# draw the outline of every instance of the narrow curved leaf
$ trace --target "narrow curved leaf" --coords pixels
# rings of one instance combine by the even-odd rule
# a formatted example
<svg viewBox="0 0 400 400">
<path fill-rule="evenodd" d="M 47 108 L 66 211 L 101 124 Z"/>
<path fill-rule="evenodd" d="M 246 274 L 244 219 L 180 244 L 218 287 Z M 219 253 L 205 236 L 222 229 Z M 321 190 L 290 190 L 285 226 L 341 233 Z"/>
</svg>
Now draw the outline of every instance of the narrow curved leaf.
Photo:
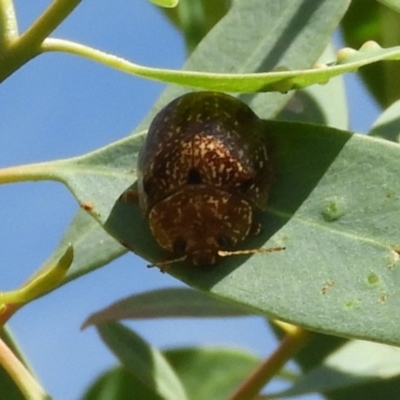
<svg viewBox="0 0 400 400">
<path fill-rule="evenodd" d="M 183 288 L 173 288 L 169 289 L 161 289 L 130 296 L 118 301 L 107 307 L 91 315 L 82 326 L 97 325 L 105 322 L 122 320 L 123 319 L 140 319 L 178 317 L 198 317 L 202 318 L 219 317 L 230 317 L 247 316 L 252 315 L 251 311 L 237 305 L 224 302 L 195 290 Z"/>
<path fill-rule="evenodd" d="M 155 393 L 140 382 L 123 366 L 119 366 L 109 370 L 97 377 L 95 381 L 86 391 L 82 398 L 84 400 L 132 400 L 133 396 L 137 399 L 156 400 L 162 399 Z"/>
<path fill-rule="evenodd" d="M 317 64 L 311 68 L 307 63 L 306 69 L 302 69 L 303 62 L 297 67 L 296 63 L 285 64 L 269 70 L 271 72 L 239 73 L 189 71 L 173 70 L 152 68 L 134 64 L 116 56 L 99 53 L 97 58 L 105 64 L 109 64 L 124 72 L 141 77 L 165 83 L 183 86 L 190 88 L 226 92 L 248 93 L 267 92 L 279 92 L 284 94 L 289 91 L 301 89 L 316 84 L 324 84 L 334 77 L 347 73 L 355 72 L 360 68 L 381 61 L 400 60 L 400 46 L 384 48 L 374 41 L 366 41 L 358 49 L 350 48 L 344 48 L 339 51 L 337 58 L 326 64 Z M 61 50 L 74 54 L 84 56 L 89 51 L 85 48 L 65 41 L 48 39 L 44 42 L 45 50 Z M 310 56 L 306 59 L 313 60 Z"/>
<path fill-rule="evenodd" d="M 228 13 L 197 48 L 195 60 L 198 67 L 193 66 L 189 60 L 183 71 L 147 67 L 132 63 L 119 57 L 93 50 L 75 43 L 56 39 L 46 39 L 41 46 L 43 51 L 61 51 L 90 58 L 126 73 L 166 83 L 201 89 L 220 91 L 246 93 L 277 91 L 284 93 L 290 90 L 302 88 L 317 83 L 325 83 L 328 79 L 346 72 L 351 72 L 364 65 L 384 59 L 400 58 L 399 50 L 376 54 L 364 51 L 369 48 L 368 43 L 360 49 L 361 56 L 353 57 L 354 50 L 341 54 L 338 66 L 329 67 L 325 65 L 320 68 L 309 69 L 323 51 L 349 4 L 349 0 L 332 1 L 322 0 L 317 4 L 312 0 L 282 0 L 278 3 L 272 3 L 261 0 L 233 1 L 232 7 Z M 265 36 L 265 27 L 275 34 Z M 245 57 L 237 64 L 233 61 Z"/>
<path fill-rule="evenodd" d="M 97 329 L 102 339 L 118 358 L 125 367 L 132 375 L 139 382 L 161 399 L 166 400 L 186 400 L 187 398 L 184 389 L 175 373 L 162 354 L 155 348 L 151 346 L 135 333 L 122 325 L 117 323 L 108 323 L 97 326 Z"/>
<path fill-rule="evenodd" d="M 163 353 L 182 382 L 190 400 L 225 400 L 234 390 L 259 364 L 260 360 L 251 354 L 236 349 L 224 348 L 181 348 L 168 350 Z M 82 400 L 131 400 L 133 395 L 135 399 L 160 400 L 157 396 L 137 381 L 127 369 L 121 366 L 109 370 L 100 376 L 85 393 Z"/>
</svg>

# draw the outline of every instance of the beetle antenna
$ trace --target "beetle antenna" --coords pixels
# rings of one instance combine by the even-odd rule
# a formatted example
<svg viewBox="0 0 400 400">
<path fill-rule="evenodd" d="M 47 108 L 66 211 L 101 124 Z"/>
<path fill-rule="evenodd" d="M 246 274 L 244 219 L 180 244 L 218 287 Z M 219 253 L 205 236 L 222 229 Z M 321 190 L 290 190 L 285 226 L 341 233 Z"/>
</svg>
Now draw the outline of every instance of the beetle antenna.
<svg viewBox="0 0 400 400">
<path fill-rule="evenodd" d="M 174 259 L 152 264 L 147 265 L 148 268 L 152 268 L 157 267 L 161 270 L 160 271 L 164 273 L 171 265 L 175 263 L 184 261 L 187 259 L 187 255 L 184 255 L 184 256 Z"/>
<path fill-rule="evenodd" d="M 227 251 L 219 250 L 218 253 L 219 256 L 224 257 L 235 255 L 245 255 L 261 253 L 266 253 L 280 251 L 285 250 L 285 247 L 273 247 L 269 248 L 262 248 L 243 250 L 231 251 Z"/>
</svg>

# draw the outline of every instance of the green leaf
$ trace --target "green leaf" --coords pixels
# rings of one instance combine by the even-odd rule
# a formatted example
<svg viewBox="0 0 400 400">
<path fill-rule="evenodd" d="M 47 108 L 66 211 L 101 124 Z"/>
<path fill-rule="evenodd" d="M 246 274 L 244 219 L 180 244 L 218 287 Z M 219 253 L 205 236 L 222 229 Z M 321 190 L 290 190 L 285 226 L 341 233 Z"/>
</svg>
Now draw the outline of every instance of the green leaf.
<svg viewBox="0 0 400 400">
<path fill-rule="evenodd" d="M 134 378 L 161 399 L 170 400 L 186 400 L 187 398 L 184 389 L 175 373 L 162 354 L 158 350 L 147 343 L 134 332 L 117 323 L 107 323 L 97 327 L 99 333 L 102 339 L 106 344 L 114 353 Z"/>
<path fill-rule="evenodd" d="M 33 175 L 45 174 L 52 179 L 63 182 L 73 194 L 82 208 L 89 212 L 94 218 L 104 224 L 116 203 L 121 202 L 120 196 L 135 182 L 136 176 L 135 168 L 139 151 L 142 146 L 145 137 L 142 133 L 121 140 L 90 153 L 74 158 L 27 166 L 29 173 Z"/>
<path fill-rule="evenodd" d="M 318 331 L 342 336 L 355 337 L 395 344 L 400 344 L 400 335 L 395 322 L 399 317 L 400 296 L 397 289 L 399 284 L 397 271 L 399 260 L 397 249 L 400 181 L 399 146 L 360 135 L 352 135 L 327 128 L 270 122 L 266 122 L 269 131 L 276 171 L 276 181 L 272 191 L 268 213 L 260 217 L 264 228 L 263 234 L 251 243 L 249 247 L 285 245 L 287 250 L 266 255 L 256 254 L 240 267 L 240 257 L 224 260 L 216 267 L 206 271 L 185 265 L 170 271 L 188 284 L 228 299 L 237 301 L 263 311 L 268 315 Z"/>
<path fill-rule="evenodd" d="M 392 398 L 391 394 L 399 389 L 400 361 L 399 363 L 400 350 L 395 347 L 363 341 L 350 341 L 328 357 L 320 367 L 312 370 L 290 388 L 274 396 L 279 398 L 296 396 L 312 392 L 326 393 L 328 398 L 336 399 L 367 398 Z M 375 385 L 381 389 L 377 397 L 372 395 L 369 391 Z"/>
<path fill-rule="evenodd" d="M 399 143 L 400 139 L 400 101 L 397 101 L 384 111 L 378 118 L 373 125 L 369 134 L 372 136 L 375 136 L 398 143 Z"/>
<path fill-rule="evenodd" d="M 260 361 L 257 357 L 241 350 L 225 348 L 181 348 L 165 351 L 164 355 L 182 381 L 190 400 L 225 400 L 244 379 L 259 365 Z M 132 374 L 124 367 L 118 367 L 109 370 L 100 376 L 88 390 L 82 400 L 131 400 L 133 395 L 136 399 L 158 400 L 159 398 L 133 378 Z"/>
<path fill-rule="evenodd" d="M 355 51 L 341 53 L 338 66 L 309 69 L 324 49 L 348 5 L 350 0 L 335 1 L 320 0 L 317 7 L 311 5 L 310 0 L 281 0 L 278 5 L 260 0 L 250 0 L 246 2 L 235 0 L 229 13 L 207 36 L 206 45 L 199 45 L 196 59 L 202 60 L 198 67 L 188 72 L 147 67 L 132 63 L 124 59 L 65 40 L 47 39 L 41 46 L 41 52 L 60 51 L 82 56 L 133 75 L 167 83 L 201 89 L 248 93 L 268 91 L 286 92 L 292 89 L 299 89 L 315 83 L 324 83 L 330 78 L 358 68 L 369 63 L 393 57 L 400 57 L 399 51 L 392 53 L 385 53 L 376 59 L 374 52 L 366 53 L 368 45 L 361 48 L 362 57 L 353 60 L 352 55 Z M 240 53 L 244 58 L 237 64 L 233 63 Z M 274 32 L 273 36 L 265 35 L 265 27 Z M 260 71 L 280 71 L 266 74 Z M 213 45 L 208 48 L 211 39 Z M 259 71 L 251 75 L 250 71 Z M 210 62 L 213 58 L 217 63 Z"/>
<path fill-rule="evenodd" d="M 87 390 L 82 399 L 85 400 L 132 400 L 133 396 L 138 399 L 155 400 L 160 400 L 160 397 L 135 378 L 127 369 L 122 366 L 119 366 L 111 369 L 100 375 L 92 385 Z"/>
<path fill-rule="evenodd" d="M 181 288 L 174 288 L 170 289 L 161 289 L 130 296 L 116 302 L 102 310 L 91 315 L 82 326 L 97 325 L 106 322 L 124 319 L 140 319 L 178 317 L 198 317 L 202 318 L 219 317 L 230 317 L 247 316 L 252 315 L 251 311 L 239 306 L 224 302 L 220 300 L 191 289 Z"/>
<path fill-rule="evenodd" d="M 400 60 L 400 46 L 382 48 L 376 41 L 367 41 L 359 49 L 345 48 L 340 51 L 337 59 L 328 64 L 309 69 L 291 69 L 285 65 L 278 72 L 237 74 L 190 72 L 180 72 L 169 70 L 152 70 L 145 68 L 136 75 L 168 83 L 181 85 L 199 89 L 232 92 L 250 93 L 274 91 L 285 93 L 291 90 L 301 89 L 314 84 L 324 84 L 330 79 L 345 73 L 357 71 L 361 67 L 384 60 Z"/>
<path fill-rule="evenodd" d="M 166 357 L 184 384 L 189 399 L 194 400 L 224 400 L 229 398 L 237 387 L 260 365 L 260 359 L 246 352 L 240 350 L 224 348 L 184 348 L 164 352 Z"/>
<path fill-rule="evenodd" d="M 244 246 L 248 248 L 286 246 L 286 251 L 267 254 L 256 254 L 251 257 L 235 256 L 224 259 L 215 267 L 205 271 L 187 264 L 171 268 L 169 272 L 189 285 L 250 307 L 267 315 L 328 334 L 368 339 L 391 344 L 400 344 L 400 335 L 396 326 L 387 322 L 397 320 L 400 303 L 396 270 L 399 261 L 397 236 L 398 228 L 400 180 L 399 147 L 392 143 L 325 127 L 265 120 L 265 131 L 270 144 L 272 161 L 276 172 L 276 180 L 271 192 L 268 213 L 260 213 L 258 217 L 264 229 L 263 233 Z M 150 233 L 148 225 L 140 214 L 137 204 L 120 200 L 121 189 L 135 180 L 131 175 L 117 172 L 132 169 L 125 149 L 134 147 L 143 139 L 143 135 L 136 135 L 81 158 L 46 165 L 61 179 L 81 175 L 89 184 L 82 185 L 78 180 L 71 180 L 69 185 L 79 199 L 84 189 L 85 201 L 92 199 L 97 218 L 112 235 L 153 264 L 167 259 L 168 255 L 161 250 Z M 96 175 L 97 169 L 112 159 L 117 167 L 110 173 Z M 101 199 L 99 187 L 110 187 Z"/>
</svg>

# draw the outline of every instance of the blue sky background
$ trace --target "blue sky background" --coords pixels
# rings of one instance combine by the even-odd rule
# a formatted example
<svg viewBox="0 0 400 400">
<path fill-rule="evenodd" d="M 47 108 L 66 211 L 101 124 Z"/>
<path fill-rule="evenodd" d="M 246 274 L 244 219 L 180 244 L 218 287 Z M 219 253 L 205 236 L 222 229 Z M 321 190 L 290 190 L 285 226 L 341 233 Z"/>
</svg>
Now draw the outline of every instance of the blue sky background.
<svg viewBox="0 0 400 400">
<path fill-rule="evenodd" d="M 163 89 L 163 85 L 130 76 L 73 56 L 53 53 L 44 55 L 30 62 L 0 86 L 0 167 L 64 158 L 82 154 L 124 137 L 131 132 L 146 114 Z M 180 282 L 167 275 L 146 267 L 146 262 L 130 253 L 109 265 L 69 284 L 24 308 L 11 319 L 10 326 L 47 391 L 58 400 L 77 399 L 84 389 L 98 374 L 116 363 L 115 358 L 101 343 L 94 329 L 80 331 L 79 327 L 88 314 L 124 296 L 160 287 L 181 286 Z M 0 291 L 10 290 L 20 285 L 53 251 L 77 209 L 77 203 L 61 184 L 40 182 L 5 185 L 0 188 Z M 156 8 L 145 0 L 116 1 L 112 0 L 85 0 L 52 36 L 78 41 L 121 56 L 138 63 L 158 67 L 180 68 L 185 58 L 184 45 L 179 33 L 167 22 Z M 266 334 L 265 324 L 259 317 L 218 321 L 186 321 L 177 323 L 172 320 L 137 322 L 130 325 L 149 342 L 160 347 L 194 344 L 220 344 L 244 347 L 263 357 L 273 349 L 275 344 L 271 336 Z M 368 98 L 355 75 L 346 77 L 352 130 L 366 133 L 378 114 L 377 108 Z M 41 0 L 15 0 L 21 32 L 34 20 L 50 2 Z"/>
</svg>

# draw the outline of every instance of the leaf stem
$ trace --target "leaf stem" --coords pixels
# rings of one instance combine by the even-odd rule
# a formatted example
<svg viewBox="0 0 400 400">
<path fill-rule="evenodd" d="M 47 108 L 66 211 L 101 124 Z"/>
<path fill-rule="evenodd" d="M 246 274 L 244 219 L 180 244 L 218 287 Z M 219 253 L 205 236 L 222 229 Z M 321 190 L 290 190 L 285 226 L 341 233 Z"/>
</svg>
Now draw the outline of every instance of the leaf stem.
<svg viewBox="0 0 400 400">
<path fill-rule="evenodd" d="M 0 60 L 4 53 L 15 38 L 18 37 L 18 28 L 16 16 L 14 6 L 13 0 L 0 0 Z"/>
<path fill-rule="evenodd" d="M 284 337 L 279 346 L 272 355 L 261 364 L 255 371 L 238 389 L 229 400 L 253 400 L 267 383 L 279 372 L 286 362 L 290 360 L 310 339 L 313 335 L 312 332 L 297 327 L 293 332 L 289 333 Z"/>
<path fill-rule="evenodd" d="M 4 81 L 7 77 L 13 73 L 28 61 L 40 54 L 40 45 L 50 33 L 59 26 L 62 22 L 77 6 L 82 0 L 55 0 L 31 26 L 21 35 L 16 39 L 15 33 L 12 41 L 4 52 L 2 61 L 0 64 L 0 82 Z M 11 0 L 0 0 L 3 5 L 4 11 L 2 19 L 2 23 L 7 23 L 10 30 L 10 36 L 12 31 L 11 29 L 13 22 L 12 16 L 13 16 L 10 3 L 12 4 Z M 10 12 L 7 19 L 6 11 Z M 3 36 L 3 41 L 5 40 L 5 36 Z"/>
<path fill-rule="evenodd" d="M 0 169 L 0 185 L 2 184 L 19 182 L 32 181 L 44 180 L 61 181 L 59 177 L 55 172 L 54 166 L 57 162 L 45 162 L 41 163 L 16 166 Z"/>
<path fill-rule="evenodd" d="M 51 398 L 44 390 L 24 365 L 15 355 L 0 337 L 0 364 L 7 372 L 21 391 L 24 396 L 27 400 L 49 400 Z"/>
</svg>

